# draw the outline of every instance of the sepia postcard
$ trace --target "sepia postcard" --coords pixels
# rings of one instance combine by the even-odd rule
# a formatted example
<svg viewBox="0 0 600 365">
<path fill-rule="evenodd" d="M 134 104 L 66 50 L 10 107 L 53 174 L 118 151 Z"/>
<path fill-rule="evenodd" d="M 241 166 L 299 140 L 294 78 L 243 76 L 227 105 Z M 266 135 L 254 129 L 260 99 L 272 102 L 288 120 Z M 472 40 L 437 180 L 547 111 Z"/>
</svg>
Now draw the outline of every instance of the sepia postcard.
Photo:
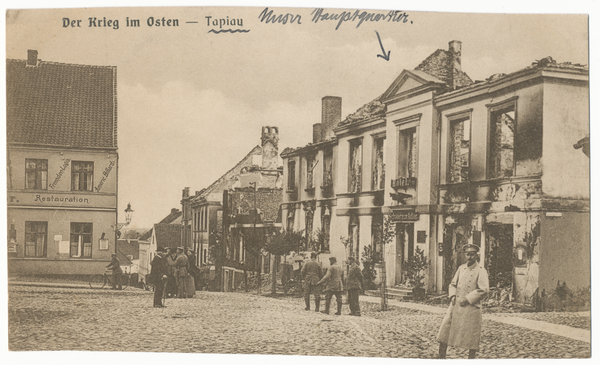
<svg viewBox="0 0 600 365">
<path fill-rule="evenodd" d="M 22 8 L 6 8 L 6 53 L 7 349 L 12 360 L 63 362 L 163 361 L 326 362 L 353 363 L 394 359 L 592 359 L 591 322 L 590 109 L 590 12 L 531 9 L 429 8 L 413 2 L 378 8 L 366 2 L 340 5 L 252 6 L 151 6 Z"/>
</svg>

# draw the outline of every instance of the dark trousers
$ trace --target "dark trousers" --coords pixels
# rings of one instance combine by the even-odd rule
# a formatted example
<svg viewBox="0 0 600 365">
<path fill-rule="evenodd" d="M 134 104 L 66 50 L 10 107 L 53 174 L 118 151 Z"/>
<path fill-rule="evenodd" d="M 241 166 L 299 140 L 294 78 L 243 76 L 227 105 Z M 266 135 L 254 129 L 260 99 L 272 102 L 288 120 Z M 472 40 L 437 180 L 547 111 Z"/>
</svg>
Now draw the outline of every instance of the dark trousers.
<svg viewBox="0 0 600 365">
<path fill-rule="evenodd" d="M 165 287 L 166 280 L 158 280 L 158 281 L 155 285 L 154 290 L 154 306 L 162 306 L 162 302 L 163 294 Z"/>
<path fill-rule="evenodd" d="M 351 314 L 360 314 L 359 297 L 360 293 L 360 289 L 348 289 L 348 297 L 349 307 Z"/>
<path fill-rule="evenodd" d="M 310 309 L 310 298 L 311 292 L 314 296 L 315 300 L 315 307 L 317 312 L 319 311 L 320 301 L 320 295 L 321 293 L 320 286 L 317 285 L 305 284 L 304 289 L 305 298 L 306 310 Z"/>
<path fill-rule="evenodd" d="M 180 298 L 186 298 L 186 292 L 185 288 L 186 278 L 185 276 L 178 276 L 176 277 L 177 287 L 177 297 Z"/>
<path fill-rule="evenodd" d="M 334 295 L 336 296 L 337 308 L 337 313 L 341 313 L 342 303 L 342 291 L 326 291 L 325 300 L 325 312 L 329 313 L 330 305 L 331 300 Z"/>
<path fill-rule="evenodd" d="M 115 289 L 118 287 L 118 290 L 122 290 L 122 286 L 121 279 L 122 274 L 113 272 L 112 277 L 112 288 Z"/>
</svg>

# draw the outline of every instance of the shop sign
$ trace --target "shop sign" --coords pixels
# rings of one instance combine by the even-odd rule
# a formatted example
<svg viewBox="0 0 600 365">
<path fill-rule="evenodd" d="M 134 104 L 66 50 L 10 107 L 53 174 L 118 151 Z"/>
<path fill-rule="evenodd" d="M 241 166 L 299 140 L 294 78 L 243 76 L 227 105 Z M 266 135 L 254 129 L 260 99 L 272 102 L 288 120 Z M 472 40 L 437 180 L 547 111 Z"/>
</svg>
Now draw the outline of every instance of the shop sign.
<svg viewBox="0 0 600 365">
<path fill-rule="evenodd" d="M 393 211 L 391 215 L 391 220 L 395 222 L 406 221 L 418 221 L 419 219 L 419 213 L 414 212 L 416 211 L 406 210 L 408 211 Z"/>
</svg>

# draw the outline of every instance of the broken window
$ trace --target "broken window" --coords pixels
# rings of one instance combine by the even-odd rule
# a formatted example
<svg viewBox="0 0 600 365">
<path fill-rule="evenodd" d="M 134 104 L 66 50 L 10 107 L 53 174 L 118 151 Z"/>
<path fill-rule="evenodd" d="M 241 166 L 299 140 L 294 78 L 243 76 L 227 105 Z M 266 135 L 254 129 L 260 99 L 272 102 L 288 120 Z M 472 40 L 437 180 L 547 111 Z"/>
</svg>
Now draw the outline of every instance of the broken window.
<svg viewBox="0 0 600 365">
<path fill-rule="evenodd" d="M 515 121 L 515 113 L 514 104 L 508 107 L 491 112 L 490 141 L 490 155 L 489 178 L 496 178 L 509 177 L 514 175 L 514 143 Z"/>
<path fill-rule="evenodd" d="M 294 161 L 289 161 L 288 164 L 288 190 L 290 191 L 294 191 L 296 190 L 295 177 L 296 175 L 295 170 L 296 162 Z"/>
<path fill-rule="evenodd" d="M 376 138 L 373 142 L 373 157 L 372 186 L 372 190 L 383 190 L 385 187 L 385 174 L 384 151 L 384 146 L 385 138 Z"/>
<path fill-rule="evenodd" d="M 306 160 L 307 166 L 307 177 L 306 188 L 309 189 L 313 189 L 314 187 L 314 169 L 316 165 L 316 156 L 314 155 L 309 155 Z"/>
<path fill-rule="evenodd" d="M 333 185 L 332 178 L 333 154 L 331 149 L 329 149 L 324 152 L 323 180 L 323 185 L 324 187 L 328 187 Z"/>
<path fill-rule="evenodd" d="M 398 177 L 411 178 L 417 178 L 417 141 L 416 128 L 411 128 L 400 131 L 399 140 L 398 170 Z"/>
<path fill-rule="evenodd" d="M 349 187 L 348 191 L 352 193 L 360 192 L 362 187 L 361 181 L 362 173 L 362 139 L 358 139 L 350 142 L 350 152 L 349 179 Z"/>
<path fill-rule="evenodd" d="M 450 145 L 450 183 L 457 183 L 469 181 L 470 159 L 471 142 L 470 139 L 470 119 L 463 119 L 450 122 L 450 132 L 451 136 Z"/>
</svg>

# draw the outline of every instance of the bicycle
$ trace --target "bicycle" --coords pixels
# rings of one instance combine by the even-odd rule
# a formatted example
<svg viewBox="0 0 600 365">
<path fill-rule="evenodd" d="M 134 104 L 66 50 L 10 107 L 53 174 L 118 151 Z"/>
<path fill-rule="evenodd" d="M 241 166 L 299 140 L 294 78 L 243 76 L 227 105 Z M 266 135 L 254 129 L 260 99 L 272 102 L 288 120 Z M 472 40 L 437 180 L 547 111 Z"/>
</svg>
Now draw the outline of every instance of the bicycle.
<svg viewBox="0 0 600 365">
<path fill-rule="evenodd" d="M 90 288 L 95 289 L 100 289 L 108 285 L 112 287 L 112 271 L 106 271 L 102 274 L 94 274 L 90 276 L 89 282 Z M 127 274 L 123 273 L 121 276 L 121 284 L 123 290 L 129 285 L 131 274 Z"/>
</svg>

